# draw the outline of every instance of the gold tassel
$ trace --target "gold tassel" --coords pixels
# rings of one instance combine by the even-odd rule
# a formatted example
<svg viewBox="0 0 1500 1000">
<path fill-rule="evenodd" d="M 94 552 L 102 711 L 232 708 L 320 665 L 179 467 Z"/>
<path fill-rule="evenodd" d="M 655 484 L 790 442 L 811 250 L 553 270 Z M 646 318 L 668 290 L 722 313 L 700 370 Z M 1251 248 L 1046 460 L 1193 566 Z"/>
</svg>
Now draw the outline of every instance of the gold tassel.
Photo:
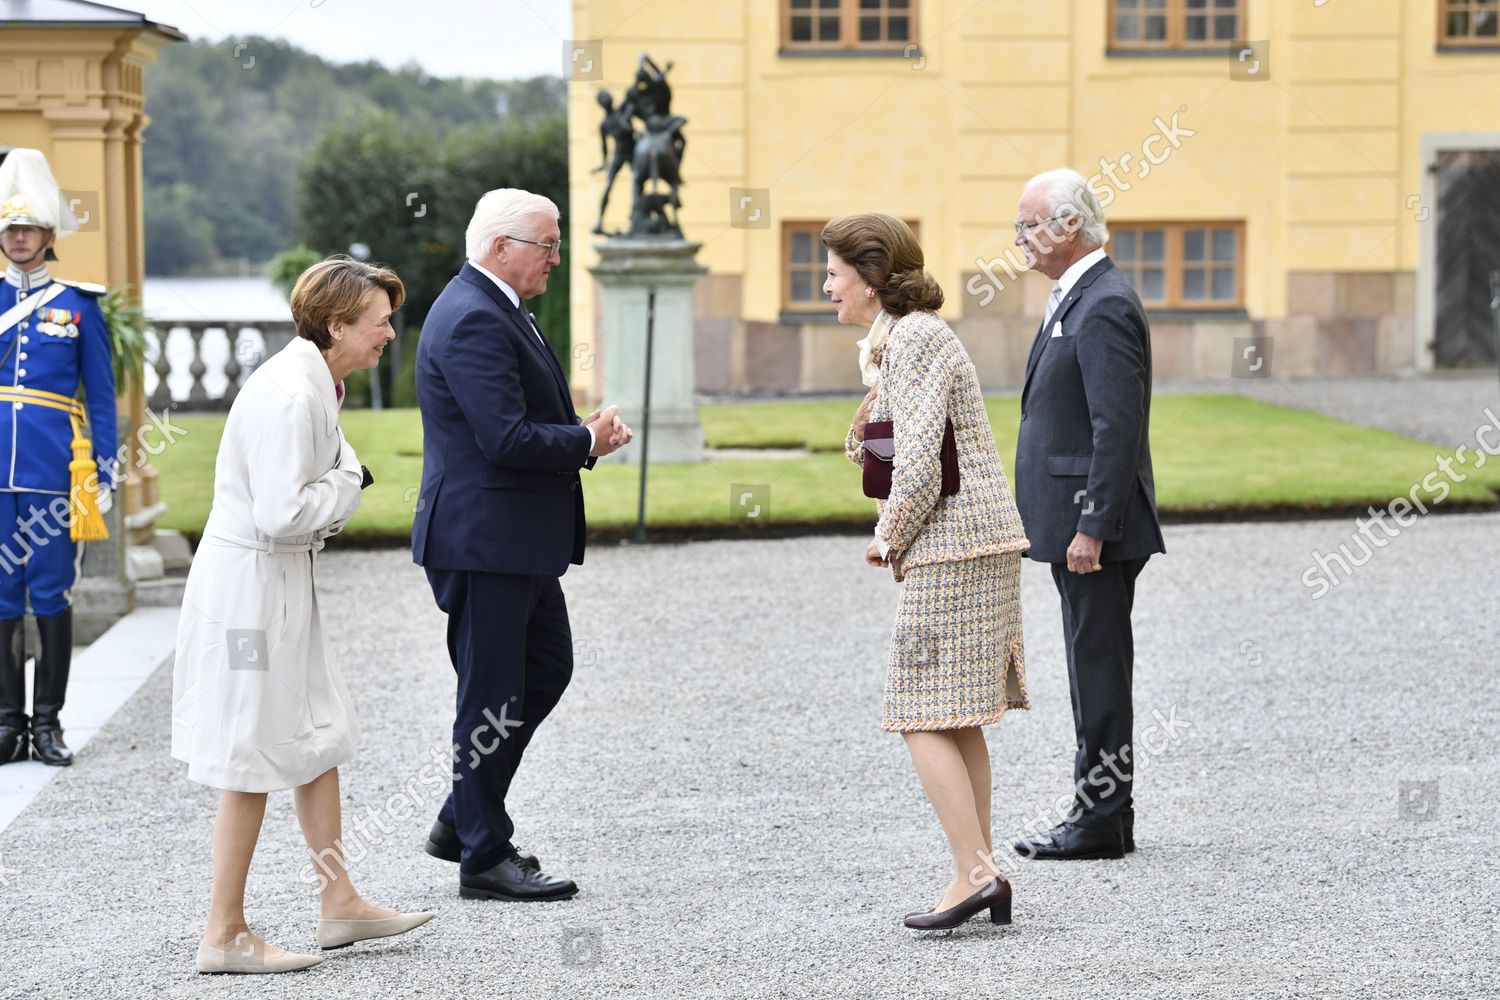
<svg viewBox="0 0 1500 1000">
<path fill-rule="evenodd" d="M 71 445 L 73 457 L 69 465 L 71 477 L 70 500 L 70 536 L 73 541 L 95 541 L 108 539 L 108 530 L 103 517 L 99 510 L 98 494 L 101 487 L 97 472 L 98 467 L 93 455 L 91 442 L 83 433 L 79 418 L 72 416 L 73 438 Z"/>
</svg>

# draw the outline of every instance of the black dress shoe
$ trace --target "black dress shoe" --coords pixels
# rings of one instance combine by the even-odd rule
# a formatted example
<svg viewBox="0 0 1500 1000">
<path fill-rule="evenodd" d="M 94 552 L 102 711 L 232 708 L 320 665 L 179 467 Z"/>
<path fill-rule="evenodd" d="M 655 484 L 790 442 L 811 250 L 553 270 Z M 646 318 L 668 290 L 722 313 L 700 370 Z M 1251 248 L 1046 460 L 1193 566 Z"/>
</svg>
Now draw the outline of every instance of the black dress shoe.
<svg viewBox="0 0 1500 1000">
<path fill-rule="evenodd" d="M 70 766 L 73 762 L 73 754 L 64 742 L 62 730 L 54 719 L 44 719 L 35 716 L 32 720 L 31 738 L 33 758 L 51 766 Z"/>
<path fill-rule="evenodd" d="M 1019 856 L 1042 860 L 1080 860 L 1119 859 L 1124 857 L 1124 842 L 1117 825 L 1101 828 L 1082 826 L 1075 823 L 1065 823 L 1047 833 L 1015 841 L 1013 848 Z"/>
<path fill-rule="evenodd" d="M 487 871 L 475 874 L 460 874 L 460 897 L 466 899 L 494 899 L 520 901 L 543 901 L 569 899 L 579 891 L 573 880 L 558 878 L 522 866 L 514 856 L 502 861 Z"/>
<path fill-rule="evenodd" d="M 983 910 L 989 909 L 991 922 L 995 924 L 1010 924 L 1012 893 L 1010 884 L 1005 879 L 997 877 L 987 885 L 971 896 L 947 910 L 908 914 L 903 921 L 906 927 L 919 930 L 944 930 L 958 927 Z"/>
<path fill-rule="evenodd" d="M 462 844 L 454 828 L 438 820 L 434 824 L 429 834 L 429 838 L 425 846 L 426 853 L 441 860 L 457 863 L 461 861 Z M 540 871 L 539 859 L 533 854 L 517 850 L 516 855 L 520 865 L 534 871 Z"/>
<path fill-rule="evenodd" d="M 71 608 L 56 616 L 39 616 L 35 618 L 41 645 L 35 660 L 33 706 L 31 722 L 31 739 L 34 758 L 50 766 L 66 766 L 72 763 L 74 756 L 64 742 L 59 716 L 64 704 L 70 669 L 73 644 L 73 612 Z"/>
<path fill-rule="evenodd" d="M 30 747 L 30 731 L 26 724 L 16 725 L 0 724 L 0 765 L 25 761 L 29 759 Z"/>
<path fill-rule="evenodd" d="M 26 699 L 24 660 L 20 646 L 22 619 L 2 619 L 0 623 L 0 765 L 28 761 L 30 750 L 30 720 L 25 713 Z"/>
</svg>

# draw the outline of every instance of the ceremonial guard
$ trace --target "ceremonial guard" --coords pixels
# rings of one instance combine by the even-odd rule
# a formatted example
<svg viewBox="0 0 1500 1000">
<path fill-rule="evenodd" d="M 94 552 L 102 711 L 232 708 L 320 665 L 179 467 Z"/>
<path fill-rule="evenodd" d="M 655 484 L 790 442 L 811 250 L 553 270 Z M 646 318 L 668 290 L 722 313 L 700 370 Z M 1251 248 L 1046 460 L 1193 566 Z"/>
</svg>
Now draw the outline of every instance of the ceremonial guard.
<svg viewBox="0 0 1500 1000">
<path fill-rule="evenodd" d="M 111 344 L 99 302 L 104 286 L 58 280 L 48 272 L 54 240 L 78 228 L 41 151 L 16 148 L 0 164 L 0 247 L 8 263 L 0 287 L 0 765 L 34 758 L 52 766 L 72 763 L 59 722 L 67 685 L 73 642 L 71 592 L 80 571 L 85 541 L 106 538 L 102 516 L 111 505 L 117 443 L 116 404 Z M 24 623 L 28 600 L 40 634 L 31 717 L 26 714 Z M 84 401 L 75 398 L 82 384 Z"/>
</svg>

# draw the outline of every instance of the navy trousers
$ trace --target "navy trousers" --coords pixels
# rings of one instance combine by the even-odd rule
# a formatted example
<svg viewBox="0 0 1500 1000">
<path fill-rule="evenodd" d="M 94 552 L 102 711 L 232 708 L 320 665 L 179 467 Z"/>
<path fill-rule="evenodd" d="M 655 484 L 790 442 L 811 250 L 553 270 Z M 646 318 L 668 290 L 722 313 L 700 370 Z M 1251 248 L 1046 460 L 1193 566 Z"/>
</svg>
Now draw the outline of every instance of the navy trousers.
<svg viewBox="0 0 1500 1000">
<path fill-rule="evenodd" d="M 1104 562 L 1101 570 L 1086 574 L 1071 573 L 1064 564 L 1052 564 L 1052 574 L 1061 599 L 1065 645 L 1076 734 L 1074 817 L 1080 825 L 1094 827 L 1133 826 L 1133 703 L 1133 632 L 1131 620 L 1136 579 L 1149 558 Z"/>
<path fill-rule="evenodd" d="M 455 829 L 463 846 L 460 867 L 466 873 L 482 873 L 514 853 L 514 825 L 504 801 L 525 750 L 537 728 L 557 704 L 573 675 L 573 643 L 564 595 L 558 578 L 430 569 L 426 572 L 438 606 L 448 615 L 447 644 L 457 676 L 456 714 L 453 730 L 454 758 L 453 788 L 438 817 Z"/>
<path fill-rule="evenodd" d="M 0 491 L 0 619 L 18 619 L 25 614 L 28 594 L 33 614 L 39 617 L 51 617 L 63 614 L 71 605 L 71 591 L 78 575 L 84 545 L 71 541 L 66 497 L 30 492 Z"/>
</svg>

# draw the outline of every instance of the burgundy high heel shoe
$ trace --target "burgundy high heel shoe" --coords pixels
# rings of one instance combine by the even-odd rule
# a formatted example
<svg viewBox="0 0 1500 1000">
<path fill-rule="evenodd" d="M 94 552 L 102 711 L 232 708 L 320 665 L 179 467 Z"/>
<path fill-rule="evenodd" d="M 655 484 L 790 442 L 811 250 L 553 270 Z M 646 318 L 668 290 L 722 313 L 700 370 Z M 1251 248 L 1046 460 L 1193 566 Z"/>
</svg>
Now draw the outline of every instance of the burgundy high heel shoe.
<svg viewBox="0 0 1500 1000">
<path fill-rule="evenodd" d="M 966 899 L 945 910 L 910 914 L 905 917 L 903 922 L 906 927 L 919 930 L 944 930 L 958 927 L 983 910 L 989 909 L 991 922 L 995 924 L 1011 924 L 1012 888 L 1007 880 L 997 877 L 982 889 Z"/>
</svg>

